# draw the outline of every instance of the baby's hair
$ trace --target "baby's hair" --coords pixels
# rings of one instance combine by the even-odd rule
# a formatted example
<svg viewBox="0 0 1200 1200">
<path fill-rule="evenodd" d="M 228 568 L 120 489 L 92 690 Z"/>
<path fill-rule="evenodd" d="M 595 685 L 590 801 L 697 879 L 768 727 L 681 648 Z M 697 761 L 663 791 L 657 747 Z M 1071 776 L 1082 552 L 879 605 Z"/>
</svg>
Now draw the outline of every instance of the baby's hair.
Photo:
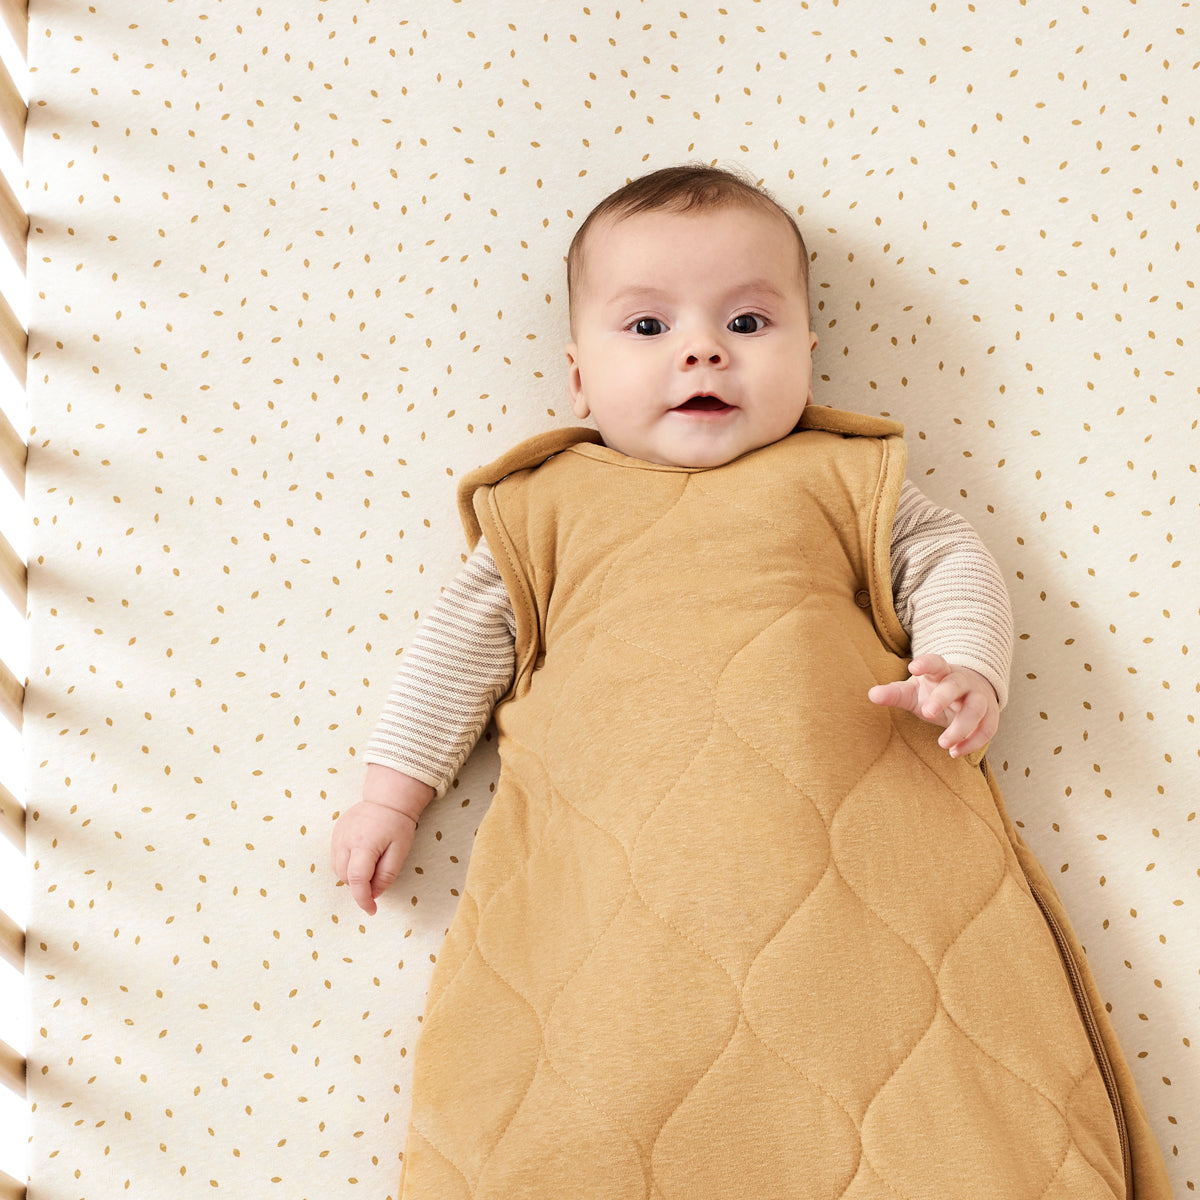
<svg viewBox="0 0 1200 1200">
<path fill-rule="evenodd" d="M 598 203 L 577 230 L 568 250 L 567 263 L 568 305 L 573 322 L 575 298 L 582 273 L 585 243 L 589 230 L 601 219 L 622 220 L 642 212 L 663 211 L 682 213 L 692 211 L 704 212 L 727 207 L 752 206 L 781 215 L 795 233 L 802 284 L 807 292 L 809 272 L 808 252 L 801 232 L 794 218 L 769 192 L 732 170 L 699 164 L 688 164 L 661 169 L 630 181 Z"/>
</svg>

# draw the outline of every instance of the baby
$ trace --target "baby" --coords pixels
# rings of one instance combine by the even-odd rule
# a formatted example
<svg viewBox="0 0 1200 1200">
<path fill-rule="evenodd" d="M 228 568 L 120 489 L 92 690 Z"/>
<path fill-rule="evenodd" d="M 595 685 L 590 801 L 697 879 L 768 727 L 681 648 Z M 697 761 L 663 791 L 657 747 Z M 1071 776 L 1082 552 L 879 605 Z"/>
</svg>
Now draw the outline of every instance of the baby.
<svg viewBox="0 0 1200 1200">
<path fill-rule="evenodd" d="M 812 356 L 818 337 L 809 327 L 807 249 L 791 217 L 768 196 L 732 173 L 684 167 L 662 171 L 636 181 L 603 201 L 577 232 L 567 260 L 573 342 L 567 347 L 568 385 L 575 414 L 595 421 L 605 445 L 644 461 L 690 468 L 716 467 L 791 434 L 812 397 Z M 406 652 L 379 728 L 368 748 L 364 801 L 347 812 L 334 831 L 335 869 L 363 910 L 374 914 L 375 900 L 395 879 L 410 848 L 417 819 L 431 799 L 446 790 L 490 718 L 492 707 L 513 681 L 512 608 L 489 549 L 482 543 Z M 1008 676 L 1013 627 L 1004 583 L 990 554 L 964 519 L 935 506 L 906 481 L 892 535 L 891 572 L 898 610 L 916 652 L 910 682 L 873 687 L 867 696 L 878 704 L 899 704 L 946 728 L 939 743 L 955 756 L 980 748 L 994 735 Z M 436 669 L 438 661 L 455 663 L 452 675 Z"/>
<path fill-rule="evenodd" d="M 400 872 L 424 807 L 447 788 L 495 711 L 503 767 L 496 797 L 479 830 L 460 908 L 438 960 L 417 1054 L 404 1197 L 1029 1195 L 1120 1196 L 1130 1181 L 1139 1107 L 1053 890 L 1009 823 L 982 756 L 1006 696 L 1013 623 L 996 563 L 964 519 L 934 505 L 903 477 L 903 446 L 895 423 L 813 406 L 807 248 L 793 218 L 766 193 L 728 171 L 690 166 L 657 171 L 616 191 L 591 212 L 570 246 L 567 384 L 574 413 L 596 426 L 535 437 L 464 481 L 459 503 L 474 552 L 408 647 L 369 750 L 364 796 L 334 826 L 333 869 L 366 913 Z"/>
</svg>

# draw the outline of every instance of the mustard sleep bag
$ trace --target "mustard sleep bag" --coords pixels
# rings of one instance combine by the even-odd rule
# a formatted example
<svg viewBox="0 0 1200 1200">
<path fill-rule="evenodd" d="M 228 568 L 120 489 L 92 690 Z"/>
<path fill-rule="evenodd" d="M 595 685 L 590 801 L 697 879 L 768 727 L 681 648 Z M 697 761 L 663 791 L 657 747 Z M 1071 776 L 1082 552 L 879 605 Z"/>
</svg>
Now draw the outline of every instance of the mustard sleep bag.
<svg viewBox="0 0 1200 1200">
<path fill-rule="evenodd" d="M 518 623 L 516 683 L 495 714 L 503 767 L 495 798 L 477 833 L 461 903 L 438 959 L 418 1046 L 402 1190 L 404 1200 L 733 1200 L 1014 1200 L 1170 1196 L 1162 1162 L 1079 947 L 1047 878 L 1012 827 L 985 762 L 949 759 L 933 726 L 866 700 L 869 686 L 907 676 L 907 640 L 892 608 L 887 549 L 905 463 L 899 425 L 888 421 L 810 407 L 799 431 L 780 442 L 710 471 L 663 467 L 622 456 L 580 429 L 536 437 L 465 481 L 460 499 L 470 541 L 485 536 L 509 591 Z"/>
</svg>

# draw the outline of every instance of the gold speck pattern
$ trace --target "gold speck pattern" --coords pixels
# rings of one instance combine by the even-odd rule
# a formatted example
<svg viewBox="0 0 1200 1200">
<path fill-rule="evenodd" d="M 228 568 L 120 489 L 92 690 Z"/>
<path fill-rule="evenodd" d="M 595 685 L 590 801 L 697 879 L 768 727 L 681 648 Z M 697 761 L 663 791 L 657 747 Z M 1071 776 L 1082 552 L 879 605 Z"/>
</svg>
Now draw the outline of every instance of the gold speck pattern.
<svg viewBox="0 0 1200 1200">
<path fill-rule="evenodd" d="M 30 928 L 32 1172 L 39 1196 L 394 1196 L 423 994 L 493 784 L 495 757 L 484 746 L 424 822 L 408 868 L 374 920 L 363 919 L 326 867 L 330 820 L 357 797 L 363 746 L 413 624 L 463 557 L 452 489 L 461 473 L 539 429 L 571 421 L 562 386 L 566 244 L 582 215 L 625 177 L 692 158 L 743 167 L 800 217 L 811 248 L 818 401 L 904 420 L 916 483 L 977 525 L 1010 582 L 1019 637 L 1012 700 L 991 753 L 1012 811 L 1062 891 L 1110 1006 L 1180 1197 L 1200 1182 L 1200 792 L 1197 754 L 1199 342 L 1196 279 L 1200 19 L 1193 3 L 896 3 L 863 8 L 843 0 L 726 0 L 725 6 L 631 3 L 295 0 L 34 4 L 30 19 L 31 587 L 33 654 L 26 717 L 33 900 Z"/>
</svg>

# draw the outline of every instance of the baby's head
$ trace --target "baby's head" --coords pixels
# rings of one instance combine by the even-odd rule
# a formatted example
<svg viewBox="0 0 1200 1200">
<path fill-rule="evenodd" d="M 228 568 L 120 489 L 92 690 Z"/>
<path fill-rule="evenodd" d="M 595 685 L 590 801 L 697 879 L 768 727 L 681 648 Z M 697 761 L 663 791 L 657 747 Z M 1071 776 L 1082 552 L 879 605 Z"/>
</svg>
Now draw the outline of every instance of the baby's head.
<svg viewBox="0 0 1200 1200">
<path fill-rule="evenodd" d="M 811 356 L 817 340 L 809 328 L 807 250 L 793 219 L 769 195 L 731 172 L 702 166 L 682 166 L 659 171 L 633 181 L 600 202 L 580 227 L 569 250 L 568 271 L 572 340 L 567 349 L 569 391 L 576 415 L 593 418 L 606 444 L 630 456 L 661 464 L 690 467 L 714 467 L 782 438 L 794 428 L 811 396 Z"/>
<path fill-rule="evenodd" d="M 808 252 L 801 232 L 793 217 L 767 192 L 731 170 L 696 164 L 661 169 L 633 180 L 613 192 L 596 205 L 578 228 L 569 247 L 567 259 L 568 300 L 572 331 L 574 327 L 577 297 L 582 288 L 586 259 L 586 243 L 590 231 L 604 220 L 619 221 L 643 212 L 701 213 L 727 209 L 755 209 L 783 220 L 790 228 L 794 238 L 798 267 L 806 294 L 808 285 Z"/>
</svg>

